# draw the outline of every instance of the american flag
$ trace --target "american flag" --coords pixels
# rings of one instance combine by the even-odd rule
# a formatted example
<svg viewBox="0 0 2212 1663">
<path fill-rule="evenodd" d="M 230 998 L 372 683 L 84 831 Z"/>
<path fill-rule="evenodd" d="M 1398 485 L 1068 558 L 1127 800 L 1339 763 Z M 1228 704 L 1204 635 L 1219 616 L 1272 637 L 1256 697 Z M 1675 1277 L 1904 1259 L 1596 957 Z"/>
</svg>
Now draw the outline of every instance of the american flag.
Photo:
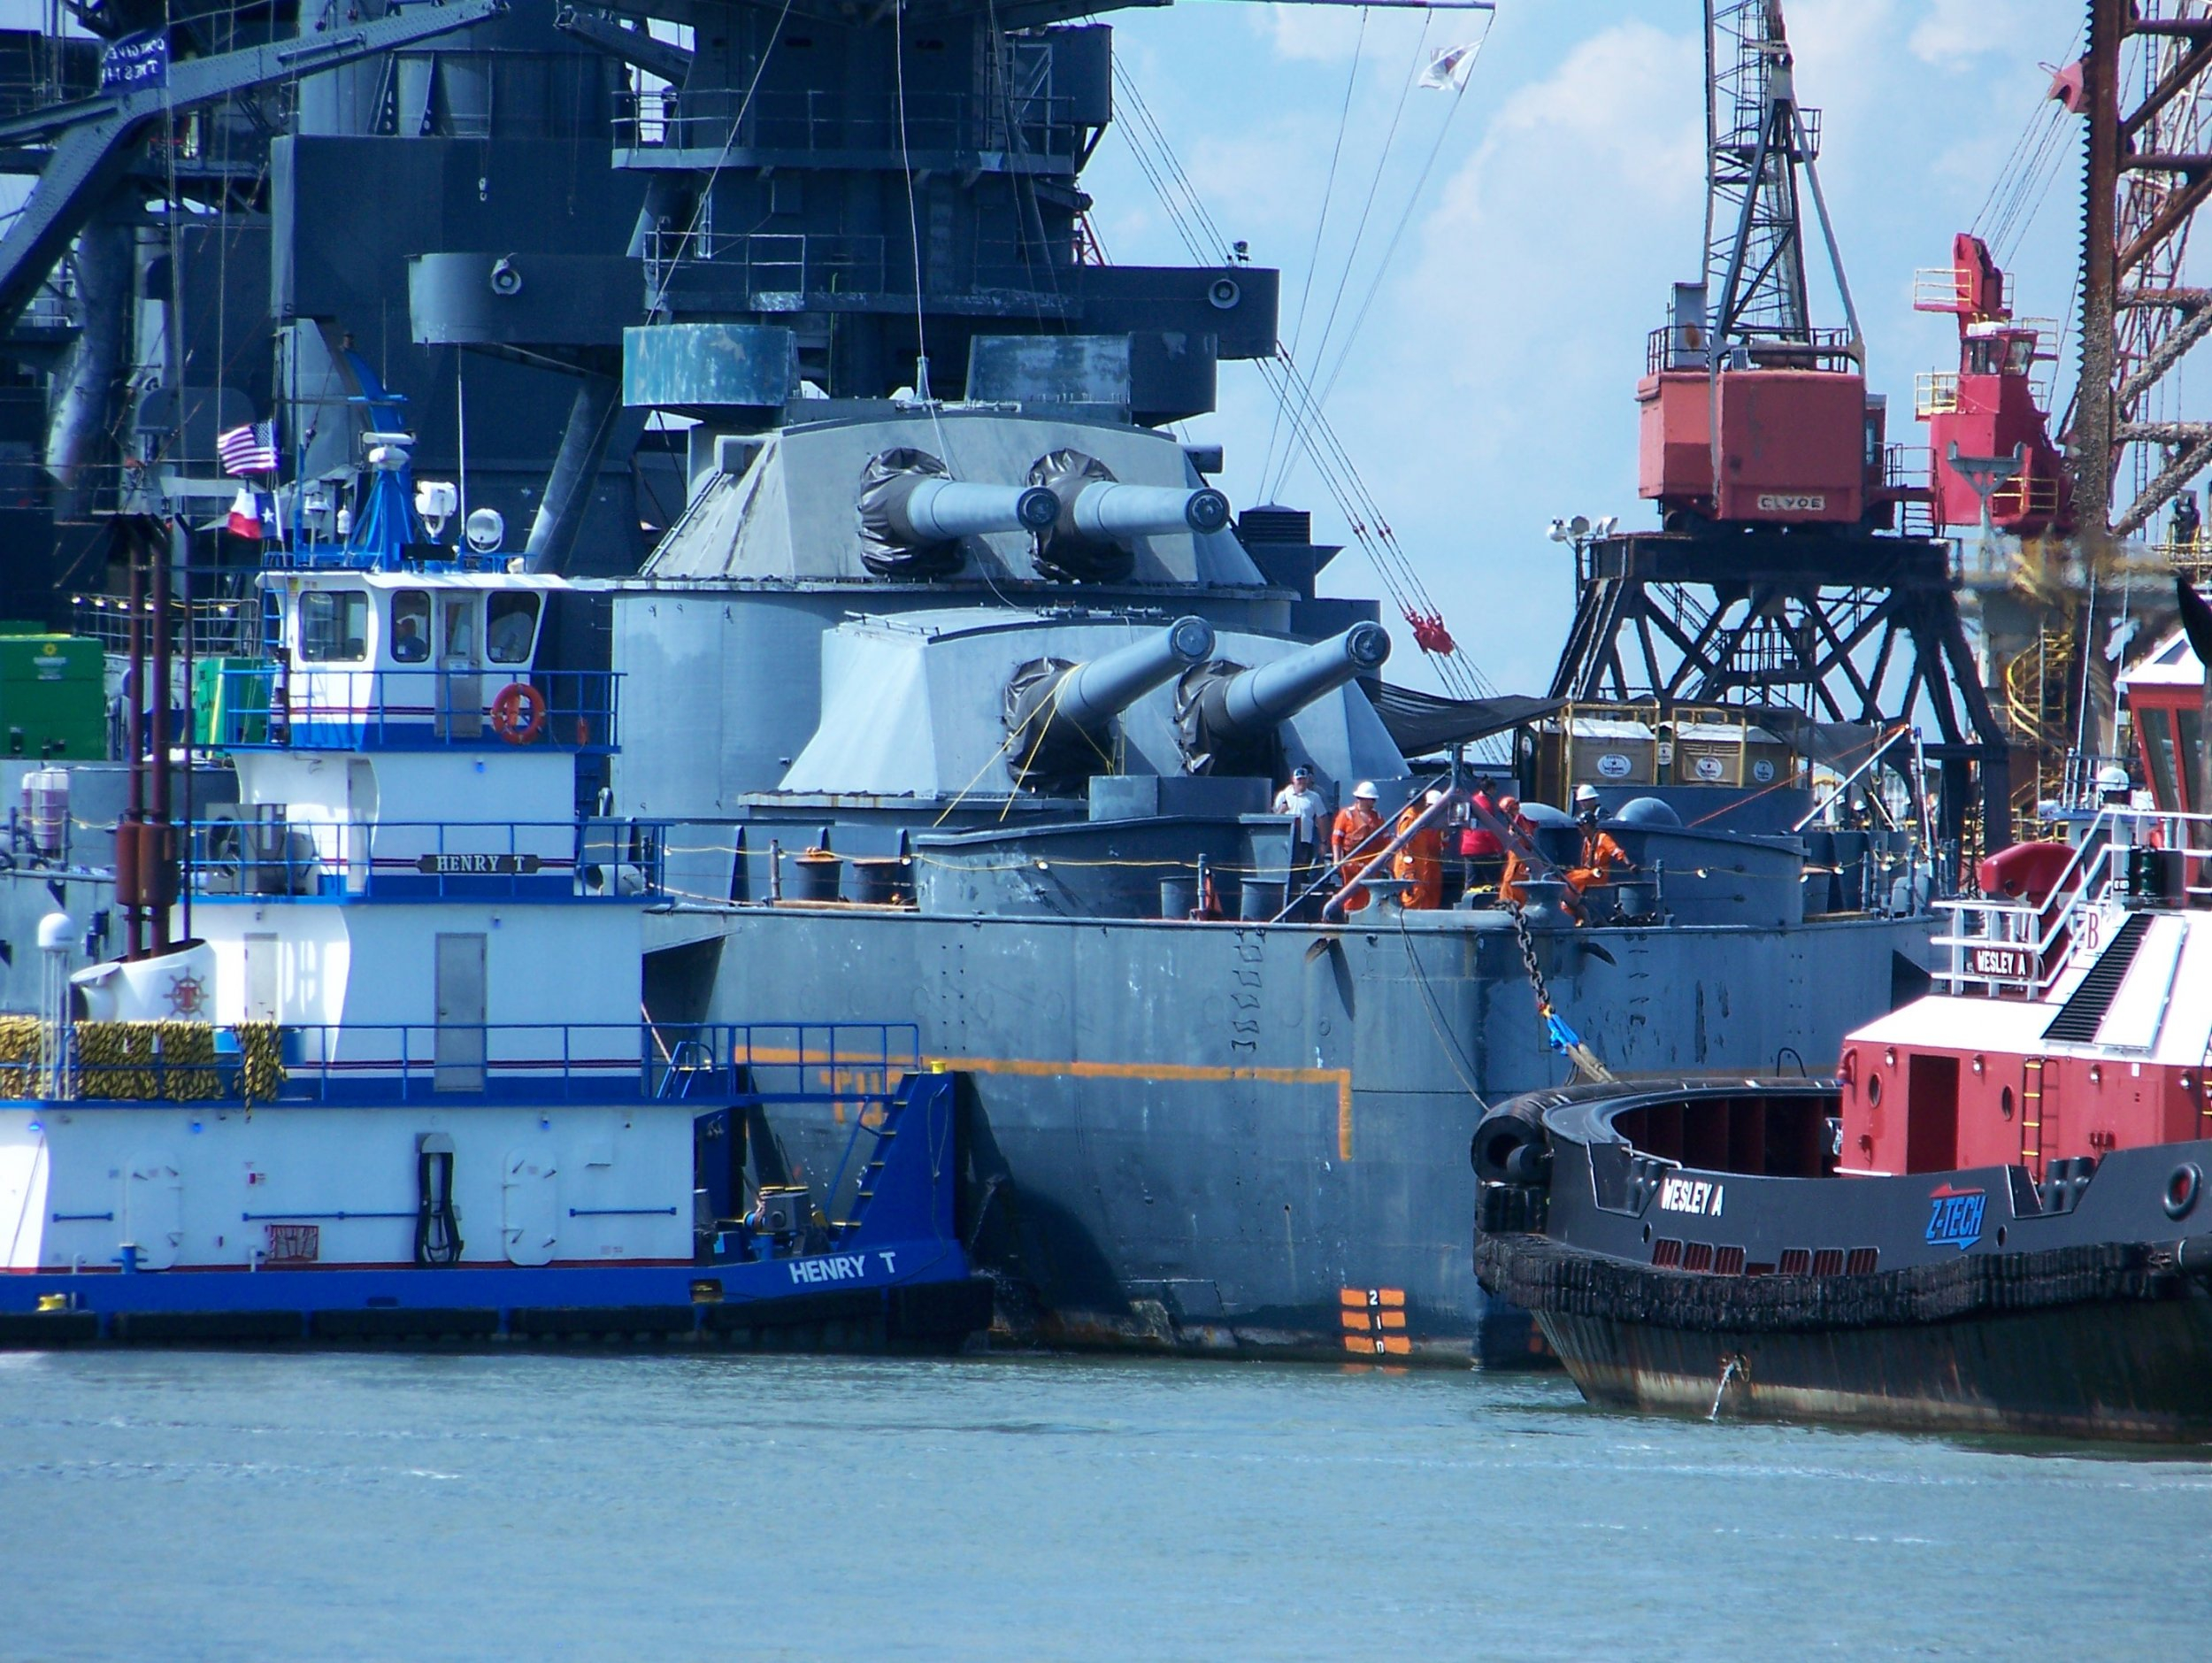
<svg viewBox="0 0 2212 1663">
<path fill-rule="evenodd" d="M 263 421 L 242 425 L 217 435 L 217 446 L 223 471 L 231 476 L 275 473 L 280 466 L 273 421 Z"/>
</svg>

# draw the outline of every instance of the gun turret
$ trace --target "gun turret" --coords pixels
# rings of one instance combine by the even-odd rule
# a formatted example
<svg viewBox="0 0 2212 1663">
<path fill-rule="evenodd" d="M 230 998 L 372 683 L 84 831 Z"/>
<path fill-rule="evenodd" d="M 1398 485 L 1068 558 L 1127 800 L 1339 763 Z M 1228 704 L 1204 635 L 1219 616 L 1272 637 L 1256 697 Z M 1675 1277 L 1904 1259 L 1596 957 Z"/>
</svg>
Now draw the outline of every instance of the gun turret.
<svg viewBox="0 0 2212 1663">
<path fill-rule="evenodd" d="M 858 500 L 865 564 L 882 575 L 939 575 L 958 568 L 961 538 L 1005 532 L 1044 533 L 1056 522 L 1062 511 L 1059 498 L 1043 486 L 994 485 L 951 480 L 938 458 L 915 450 L 887 450 L 872 460 L 864 476 Z"/>
<path fill-rule="evenodd" d="M 1178 720 L 1186 758 L 1194 772 L 1273 772 L 1272 757 L 1267 753 L 1278 727 L 1302 709 L 1348 681 L 1379 668 L 1390 653 L 1389 634 L 1378 623 L 1363 622 L 1335 636 L 1252 669 L 1217 662 L 1188 673 L 1178 697 Z"/>
<path fill-rule="evenodd" d="M 1244 670 L 1221 681 L 1218 716 L 1210 710 L 1209 721 L 1219 721 L 1222 737 L 1245 738 L 1276 726 L 1321 697 L 1360 675 L 1379 669 L 1391 652 L 1388 633 L 1378 623 L 1363 622 L 1338 635 L 1258 667 Z"/>
<path fill-rule="evenodd" d="M 1059 517 L 1060 527 L 1091 541 L 1125 543 L 1137 537 L 1183 532 L 1211 533 L 1225 527 L 1230 515 L 1227 499 L 1218 489 L 1141 486 L 1102 481 L 1087 482 L 1067 500 Z"/>
<path fill-rule="evenodd" d="M 916 547 L 989 533 L 1039 531 L 1052 524 L 1060 513 L 1057 499 L 1042 488 L 986 484 L 910 475 L 902 487 L 887 491 L 880 504 L 887 527 L 899 541 Z"/>
<path fill-rule="evenodd" d="M 1137 539 L 1189 532 L 1207 535 L 1225 528 L 1231 514 L 1226 497 L 1214 489 L 1121 484 L 1101 460 L 1078 450 L 1063 449 L 1041 458 L 1030 470 L 1031 482 L 1053 493 L 1057 509 L 1053 525 L 1039 537 L 1038 568 L 1049 577 L 1082 581 L 1118 581 L 1129 575 Z"/>
<path fill-rule="evenodd" d="M 1081 665 L 1048 658 L 1022 666 L 1007 686 L 1006 708 L 1014 770 L 1021 784 L 1037 789 L 1064 789 L 1106 767 L 1107 751 L 1101 735 L 1118 714 L 1143 695 L 1203 660 L 1214 651 L 1214 631 L 1205 620 L 1189 615 Z"/>
</svg>

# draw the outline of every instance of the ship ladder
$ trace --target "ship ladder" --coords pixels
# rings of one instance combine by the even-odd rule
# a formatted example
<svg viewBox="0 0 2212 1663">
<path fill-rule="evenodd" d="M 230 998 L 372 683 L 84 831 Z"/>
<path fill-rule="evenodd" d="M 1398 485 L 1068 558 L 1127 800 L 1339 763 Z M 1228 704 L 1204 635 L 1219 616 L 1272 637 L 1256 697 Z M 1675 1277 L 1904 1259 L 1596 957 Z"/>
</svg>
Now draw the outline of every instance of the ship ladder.
<svg viewBox="0 0 2212 1663">
<path fill-rule="evenodd" d="M 857 1172 L 852 1205 L 841 1228 L 850 1230 L 861 1222 L 886 1165 L 887 1152 L 898 1132 L 899 1123 L 906 1108 L 911 1083 L 910 1080 L 891 1094 L 882 1106 L 880 1121 L 873 1128 L 867 1126 L 865 1107 L 856 1113 L 854 1130 L 825 1202 L 833 1204 L 856 1139 L 864 1130 L 872 1132 L 875 1139 L 872 1152 Z"/>
<path fill-rule="evenodd" d="M 2043 1167 L 2043 1117 L 2046 1058 L 2032 1057 L 2024 1060 L 2021 1115 L 2022 1160 L 2035 1182 L 2040 1183 Z"/>
<path fill-rule="evenodd" d="M 2206 1070 L 2212 1067 L 2212 1035 L 2208 1035 L 2203 1059 L 2196 1074 L 2194 1082 L 2198 1113 L 2197 1137 L 2212 1139 L 2212 1090 L 2208 1090 L 2206 1083 Z"/>
<path fill-rule="evenodd" d="M 2041 627 L 2033 645 L 2015 655 L 2003 671 L 2004 711 L 2015 743 L 2033 752 L 2033 774 L 2015 787 L 2012 807 L 2016 820 L 2036 821 L 2040 805 L 2063 789 L 2063 759 L 2070 746 L 2076 702 L 2074 682 L 2075 643 L 2071 627 L 2056 629 Z"/>
</svg>

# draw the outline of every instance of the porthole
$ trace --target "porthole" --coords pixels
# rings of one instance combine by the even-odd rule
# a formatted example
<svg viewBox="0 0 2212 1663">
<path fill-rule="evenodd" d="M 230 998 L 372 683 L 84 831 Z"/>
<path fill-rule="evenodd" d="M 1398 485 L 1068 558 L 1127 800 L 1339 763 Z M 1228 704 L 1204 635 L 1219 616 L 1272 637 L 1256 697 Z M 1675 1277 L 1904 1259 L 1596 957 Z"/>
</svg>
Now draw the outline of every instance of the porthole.
<svg viewBox="0 0 2212 1663">
<path fill-rule="evenodd" d="M 1882 1099 L 1882 1085 L 1881 1077 L 1878 1073 L 1870 1073 L 1866 1087 L 1868 1101 L 1870 1106 L 1878 1106 Z"/>
<path fill-rule="evenodd" d="M 2015 1102 L 2013 1089 L 2008 1085 L 2001 1090 L 2000 1107 L 2001 1118 L 2008 1121 L 2013 1118 L 2015 1111 Z"/>
</svg>

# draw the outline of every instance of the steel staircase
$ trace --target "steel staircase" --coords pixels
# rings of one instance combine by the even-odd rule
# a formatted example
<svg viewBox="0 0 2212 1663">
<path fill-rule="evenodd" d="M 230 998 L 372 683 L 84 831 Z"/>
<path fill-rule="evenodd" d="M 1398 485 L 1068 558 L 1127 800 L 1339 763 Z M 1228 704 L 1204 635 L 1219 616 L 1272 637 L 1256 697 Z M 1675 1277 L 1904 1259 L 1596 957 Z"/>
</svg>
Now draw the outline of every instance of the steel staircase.
<svg viewBox="0 0 2212 1663">
<path fill-rule="evenodd" d="M 2130 915 L 2087 974 L 2045 1029 L 2043 1036 L 2047 1041 L 2085 1044 L 2093 1041 L 2139 949 L 2151 921 L 2150 914 L 2139 912 Z"/>
</svg>

